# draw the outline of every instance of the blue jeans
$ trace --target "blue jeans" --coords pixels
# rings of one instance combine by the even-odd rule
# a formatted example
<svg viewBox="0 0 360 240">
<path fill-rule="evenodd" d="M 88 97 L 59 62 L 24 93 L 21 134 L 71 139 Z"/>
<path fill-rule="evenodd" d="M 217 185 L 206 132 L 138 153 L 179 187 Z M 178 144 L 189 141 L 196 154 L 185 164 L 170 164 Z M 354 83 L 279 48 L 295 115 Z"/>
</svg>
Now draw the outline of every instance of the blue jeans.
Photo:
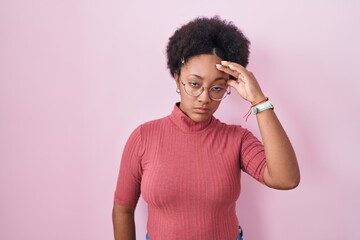
<svg viewBox="0 0 360 240">
<path fill-rule="evenodd" d="M 237 240 L 243 240 L 243 232 L 241 227 L 239 225 L 239 231 L 238 235 Z M 147 233 L 146 235 L 146 240 L 150 240 L 149 236 L 148 235 Z"/>
</svg>

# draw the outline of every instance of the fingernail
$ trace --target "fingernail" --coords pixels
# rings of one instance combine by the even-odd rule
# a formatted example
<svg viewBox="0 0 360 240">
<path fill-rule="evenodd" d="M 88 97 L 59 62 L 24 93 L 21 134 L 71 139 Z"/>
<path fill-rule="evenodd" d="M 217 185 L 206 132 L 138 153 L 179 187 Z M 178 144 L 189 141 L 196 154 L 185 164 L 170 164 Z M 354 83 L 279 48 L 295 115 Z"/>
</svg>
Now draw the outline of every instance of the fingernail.
<svg viewBox="0 0 360 240">
<path fill-rule="evenodd" d="M 218 67 L 221 67 L 223 65 L 219 64 L 215 64 L 217 68 Z"/>
<path fill-rule="evenodd" d="M 229 68 L 233 68 L 235 66 L 231 65 L 228 65 Z"/>
<path fill-rule="evenodd" d="M 221 61 L 222 64 L 226 64 L 228 62 L 226 61 Z"/>
</svg>

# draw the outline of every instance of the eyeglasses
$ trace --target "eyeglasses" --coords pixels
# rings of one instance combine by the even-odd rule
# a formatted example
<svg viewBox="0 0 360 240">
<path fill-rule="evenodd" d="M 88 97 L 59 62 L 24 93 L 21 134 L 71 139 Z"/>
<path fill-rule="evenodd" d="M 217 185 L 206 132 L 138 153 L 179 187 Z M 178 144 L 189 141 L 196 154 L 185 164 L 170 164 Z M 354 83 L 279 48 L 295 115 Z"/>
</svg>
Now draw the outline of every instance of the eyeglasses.
<svg viewBox="0 0 360 240">
<path fill-rule="evenodd" d="M 184 87 L 186 93 L 191 96 L 196 97 L 200 96 L 203 93 L 205 89 L 207 89 L 209 94 L 210 99 L 214 100 L 215 101 L 220 101 L 224 99 L 225 97 L 231 93 L 230 87 L 229 87 L 222 85 L 216 85 L 209 88 L 206 88 L 202 86 L 202 85 L 195 81 L 190 81 L 185 83 L 180 80 L 180 81 Z"/>
</svg>

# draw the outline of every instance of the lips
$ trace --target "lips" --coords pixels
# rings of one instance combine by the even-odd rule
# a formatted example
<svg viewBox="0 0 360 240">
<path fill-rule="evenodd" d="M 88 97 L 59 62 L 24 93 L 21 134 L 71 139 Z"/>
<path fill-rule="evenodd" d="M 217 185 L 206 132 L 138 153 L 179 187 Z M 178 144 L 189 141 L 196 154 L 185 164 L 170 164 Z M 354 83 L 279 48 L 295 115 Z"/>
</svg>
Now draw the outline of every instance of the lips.
<svg viewBox="0 0 360 240">
<path fill-rule="evenodd" d="M 202 114 L 206 114 L 211 110 L 209 108 L 197 107 L 199 108 L 194 108 L 194 111 L 197 113 Z"/>
</svg>

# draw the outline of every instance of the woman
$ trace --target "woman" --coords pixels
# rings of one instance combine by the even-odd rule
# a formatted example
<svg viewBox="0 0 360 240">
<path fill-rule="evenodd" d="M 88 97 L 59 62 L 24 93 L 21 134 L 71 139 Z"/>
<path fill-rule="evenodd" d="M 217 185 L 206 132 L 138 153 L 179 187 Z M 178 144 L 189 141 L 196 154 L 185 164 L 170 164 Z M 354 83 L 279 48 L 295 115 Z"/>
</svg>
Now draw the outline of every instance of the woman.
<svg viewBox="0 0 360 240">
<path fill-rule="evenodd" d="M 135 239 L 134 212 L 140 193 L 148 205 L 147 239 L 156 240 L 181 240 L 206 239 L 229 240 L 242 239 L 238 229 L 238 220 L 236 216 L 236 202 L 240 193 L 240 170 L 244 171 L 261 183 L 276 189 L 293 189 L 299 184 L 300 174 L 295 154 L 290 142 L 275 113 L 271 102 L 266 98 L 253 74 L 245 68 L 248 62 L 249 50 L 249 42 L 240 30 L 230 22 L 215 18 L 198 18 L 179 28 L 170 39 L 167 48 L 168 66 L 177 86 L 176 92 L 180 94 L 181 101 L 177 103 L 169 116 L 142 124 L 131 134 L 124 149 L 114 200 L 113 218 L 115 239 Z M 263 144 L 250 132 L 240 126 L 224 124 L 213 116 L 222 101 L 230 92 L 230 88 L 234 89 L 247 101 L 252 105 L 252 111 L 256 116 Z"/>
</svg>

